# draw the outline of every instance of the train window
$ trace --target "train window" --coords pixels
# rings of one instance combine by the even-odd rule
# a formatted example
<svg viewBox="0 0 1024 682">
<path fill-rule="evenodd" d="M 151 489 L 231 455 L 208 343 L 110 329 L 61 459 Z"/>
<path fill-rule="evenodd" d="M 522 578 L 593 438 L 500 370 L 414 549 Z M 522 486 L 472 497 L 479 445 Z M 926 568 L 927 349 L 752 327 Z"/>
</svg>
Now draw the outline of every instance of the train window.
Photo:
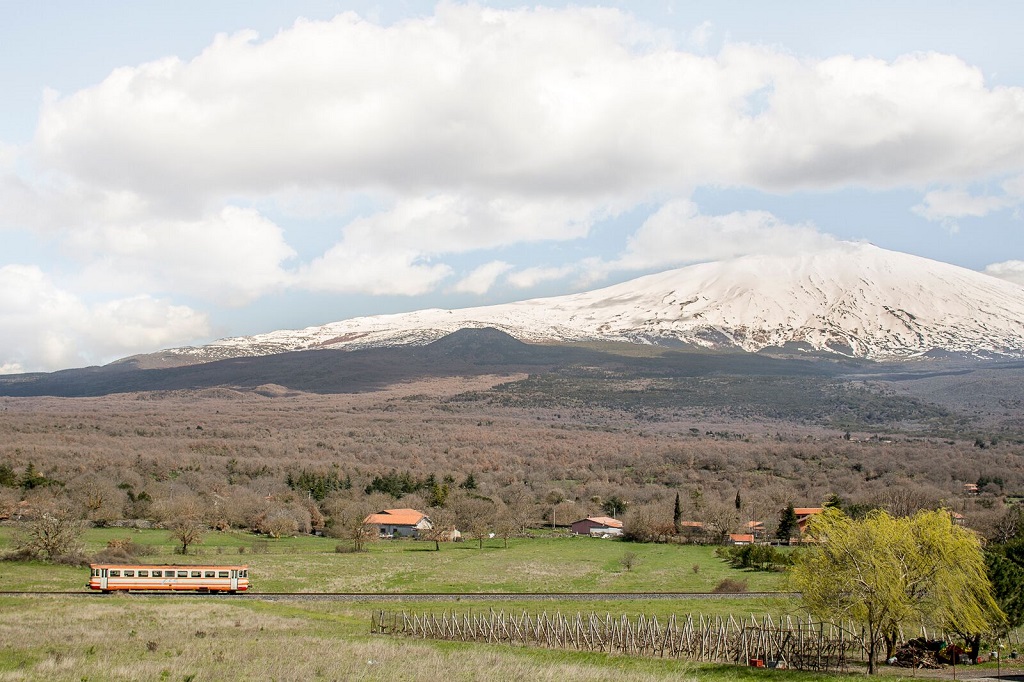
<svg viewBox="0 0 1024 682">
<path fill-rule="evenodd" d="M 150 573 L 152 577 L 162 577 L 162 571 L 158 570 L 154 570 Z"/>
<path fill-rule="evenodd" d="M 215 571 L 205 571 L 203 576 L 207 578 L 211 578 L 215 577 Z"/>
<path fill-rule="evenodd" d="M 124 577 L 135 577 L 135 571 L 133 570 L 124 570 L 123 573 Z"/>
<path fill-rule="evenodd" d="M 191 577 L 196 578 L 198 578 L 202 577 L 202 571 L 191 571 Z"/>
<path fill-rule="evenodd" d="M 149 577 L 149 571 L 147 570 L 139 570 L 137 573 L 138 577 Z"/>
<path fill-rule="evenodd" d="M 92 570 L 91 568 L 91 576 L 96 577 L 100 576 L 99 575 L 99 569 L 97 569 L 93 568 Z"/>
<path fill-rule="evenodd" d="M 241 577 L 247 577 L 247 570 L 242 570 L 240 573 Z"/>
<path fill-rule="evenodd" d="M 177 571 L 177 577 L 180 578 L 187 578 L 188 576 L 188 571 Z"/>
<path fill-rule="evenodd" d="M 229 576 L 229 572 L 227 571 L 219 571 L 217 577 L 222 578 L 228 578 Z"/>
<path fill-rule="evenodd" d="M 111 569 L 109 572 L 109 577 L 120 577 L 120 570 L 115 569 Z"/>
</svg>

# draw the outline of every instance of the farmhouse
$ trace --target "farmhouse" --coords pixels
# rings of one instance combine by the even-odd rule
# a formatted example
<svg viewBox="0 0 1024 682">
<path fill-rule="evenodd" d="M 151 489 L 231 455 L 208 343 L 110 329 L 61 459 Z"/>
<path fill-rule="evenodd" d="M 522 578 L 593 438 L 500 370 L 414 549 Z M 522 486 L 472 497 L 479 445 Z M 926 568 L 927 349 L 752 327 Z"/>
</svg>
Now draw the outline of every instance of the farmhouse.
<svg viewBox="0 0 1024 682">
<path fill-rule="evenodd" d="M 763 538 L 767 536 L 767 531 L 763 522 L 754 520 L 752 520 L 743 524 L 743 532 L 749 534 L 753 535 L 758 538 Z"/>
<path fill-rule="evenodd" d="M 427 530 L 433 527 L 429 517 L 421 511 L 409 508 L 402 508 L 398 509 L 389 509 L 367 516 L 364 520 L 364 524 L 377 526 L 380 537 L 417 537 L 420 530 Z"/>
<path fill-rule="evenodd" d="M 587 518 L 576 521 L 571 524 L 571 530 L 574 535 L 622 535 L 622 521 L 609 517 L 587 517 Z"/>
<path fill-rule="evenodd" d="M 728 538 L 729 540 L 729 544 L 737 546 L 754 544 L 755 538 L 753 534 L 729 534 Z"/>
<path fill-rule="evenodd" d="M 811 518 L 816 515 L 821 514 L 824 508 L 819 507 L 815 507 L 813 508 L 795 508 L 794 511 L 797 518 L 797 526 L 801 535 L 805 533 L 808 524 Z"/>
</svg>

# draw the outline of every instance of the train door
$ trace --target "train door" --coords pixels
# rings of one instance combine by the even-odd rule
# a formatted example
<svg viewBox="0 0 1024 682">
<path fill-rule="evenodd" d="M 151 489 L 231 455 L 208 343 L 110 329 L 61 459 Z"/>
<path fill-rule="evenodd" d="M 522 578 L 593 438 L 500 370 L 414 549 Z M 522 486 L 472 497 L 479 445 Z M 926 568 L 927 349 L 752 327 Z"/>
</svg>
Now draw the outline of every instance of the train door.
<svg viewBox="0 0 1024 682">
<path fill-rule="evenodd" d="M 238 587 L 239 569 L 231 569 L 230 585 L 230 589 L 232 592 L 237 591 Z"/>
<path fill-rule="evenodd" d="M 100 571 L 100 590 L 108 590 L 108 569 L 103 567 Z"/>
</svg>

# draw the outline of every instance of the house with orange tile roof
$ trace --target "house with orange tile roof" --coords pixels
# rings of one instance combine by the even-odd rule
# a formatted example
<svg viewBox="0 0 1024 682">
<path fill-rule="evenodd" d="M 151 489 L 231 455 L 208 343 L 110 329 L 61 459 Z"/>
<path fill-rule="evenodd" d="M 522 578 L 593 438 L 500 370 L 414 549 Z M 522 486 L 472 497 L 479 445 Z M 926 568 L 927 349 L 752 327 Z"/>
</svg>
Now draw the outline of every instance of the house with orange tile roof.
<svg viewBox="0 0 1024 682">
<path fill-rule="evenodd" d="M 807 508 L 794 508 L 794 512 L 796 516 L 799 533 L 802 535 L 806 532 L 807 525 L 812 517 L 823 512 L 823 507 L 809 507 Z"/>
<path fill-rule="evenodd" d="M 621 535 L 623 526 L 622 521 L 610 517 L 600 516 L 598 517 L 589 517 L 576 521 L 571 524 L 571 532 L 576 535 L 592 535 L 596 533 L 598 535 Z"/>
<path fill-rule="evenodd" d="M 386 509 L 368 516 L 364 520 L 364 524 L 377 526 L 380 537 L 392 538 L 397 537 L 417 537 L 419 532 L 433 527 L 429 517 L 421 511 L 409 508 L 401 508 L 399 509 Z"/>
</svg>

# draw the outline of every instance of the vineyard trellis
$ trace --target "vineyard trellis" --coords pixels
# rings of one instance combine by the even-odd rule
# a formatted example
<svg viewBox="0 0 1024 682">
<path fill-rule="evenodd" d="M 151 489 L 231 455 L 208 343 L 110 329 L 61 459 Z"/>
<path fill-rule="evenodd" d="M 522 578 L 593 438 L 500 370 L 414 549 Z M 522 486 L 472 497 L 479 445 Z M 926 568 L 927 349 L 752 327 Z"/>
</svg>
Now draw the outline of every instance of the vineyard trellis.
<svg viewBox="0 0 1024 682">
<path fill-rule="evenodd" d="M 643 656 L 679 658 L 698 662 L 759 663 L 764 665 L 823 671 L 846 670 L 851 655 L 864 660 L 863 633 L 848 624 L 803 620 L 789 616 L 774 619 L 767 615 L 743 617 L 670 616 L 663 622 L 656 616 L 639 615 L 635 617 L 589 614 L 507 613 L 503 611 L 471 612 L 415 613 L 379 610 L 372 614 L 371 632 L 425 639 L 512 644 L 572 649 Z"/>
</svg>

